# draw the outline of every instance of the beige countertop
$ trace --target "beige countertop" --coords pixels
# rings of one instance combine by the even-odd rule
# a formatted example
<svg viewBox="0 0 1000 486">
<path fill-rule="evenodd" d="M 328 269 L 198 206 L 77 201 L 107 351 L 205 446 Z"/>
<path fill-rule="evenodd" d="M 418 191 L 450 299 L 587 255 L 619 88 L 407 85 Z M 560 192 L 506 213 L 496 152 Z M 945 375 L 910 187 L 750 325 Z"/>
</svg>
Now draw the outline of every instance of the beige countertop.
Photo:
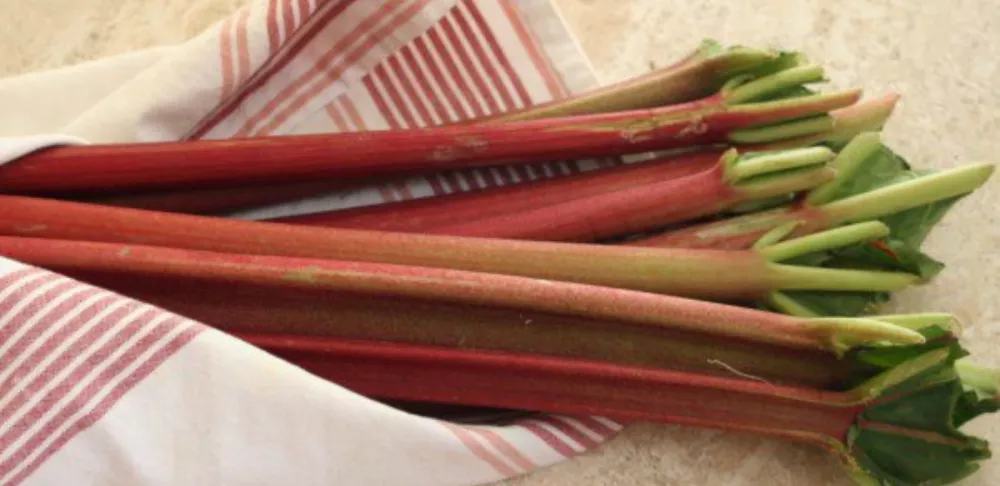
<svg viewBox="0 0 1000 486">
<path fill-rule="evenodd" d="M 994 0 L 622 0 L 555 0 L 604 83 L 611 82 L 667 63 L 686 52 L 704 36 L 728 42 L 799 49 L 827 67 L 834 86 L 861 86 L 871 95 L 898 90 L 904 97 L 885 133 L 886 140 L 918 167 L 947 167 L 971 161 L 1000 161 L 1000 91 L 995 84 L 1000 77 L 1000 10 Z M 662 426 L 634 426 L 605 446 L 578 459 L 509 483 L 517 486 L 657 485 L 851 485 L 833 461 L 816 451 L 739 435 Z M 4 21 L 0 42 L 7 49 L 0 59 L 0 76 L 54 67 L 136 49 L 179 42 L 203 30 L 246 0 L 0 0 L 0 16 Z M 932 284 L 904 292 L 897 300 L 899 309 L 953 312 L 963 320 L 967 345 L 984 363 L 1000 367 L 1000 301 L 997 297 L 1000 256 L 993 251 L 1000 241 L 995 209 L 1000 203 L 1000 179 L 995 178 L 982 191 L 960 203 L 931 236 L 926 248 L 949 266 Z M 962 484 L 973 485 L 1000 484 L 1000 459 L 986 463 L 984 471 Z M 973 423 L 969 429 L 1000 443 L 1000 420 Z"/>
</svg>

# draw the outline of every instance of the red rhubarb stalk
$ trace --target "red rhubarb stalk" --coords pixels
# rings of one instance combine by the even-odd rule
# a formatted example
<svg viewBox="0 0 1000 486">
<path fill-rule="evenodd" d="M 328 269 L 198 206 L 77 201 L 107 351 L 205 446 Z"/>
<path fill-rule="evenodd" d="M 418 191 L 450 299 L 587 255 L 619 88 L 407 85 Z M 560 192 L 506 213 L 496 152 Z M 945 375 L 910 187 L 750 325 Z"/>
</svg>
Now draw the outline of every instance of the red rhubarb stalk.
<svg viewBox="0 0 1000 486">
<path fill-rule="evenodd" d="M 370 132 L 99 146 L 67 146 L 43 150 L 0 168 L 0 191 L 11 193 L 58 191 L 93 192 L 162 188 L 185 188 L 270 182 L 312 180 L 320 177 L 347 180 L 426 173 L 465 167 L 598 157 L 720 143 L 765 143 L 831 129 L 828 111 L 854 104 L 861 96 L 857 90 L 765 101 L 756 100 L 801 84 L 822 80 L 822 70 L 813 66 L 798 66 L 741 84 L 732 82 L 715 95 L 698 101 L 659 108 L 518 122 Z"/>
<path fill-rule="evenodd" d="M 644 421 L 702 427 L 750 434 L 811 445 L 832 452 L 860 485 L 894 485 L 950 484 L 976 471 L 978 462 L 991 457 L 987 442 L 962 434 L 956 429 L 967 421 L 955 409 L 963 399 L 963 384 L 950 364 L 947 350 L 941 349 L 916 356 L 844 393 L 668 370 L 620 366 L 604 362 L 503 353 L 472 352 L 447 348 L 328 339 L 249 335 L 241 338 L 307 370 L 370 397 L 466 404 L 532 410 L 571 415 L 598 415 L 625 422 Z"/>
<path fill-rule="evenodd" d="M 278 218 L 271 221 L 310 225 L 391 231 L 422 232 L 430 228 L 543 206 L 550 205 L 593 195 L 618 191 L 666 180 L 670 180 L 710 170 L 716 165 L 722 152 L 714 150 L 698 152 L 592 171 L 574 175 L 489 189 L 332 211 Z"/>
<path fill-rule="evenodd" d="M 609 192 L 699 172 L 710 168 L 709 154 L 721 155 L 722 150 L 680 156 L 672 160 L 677 170 L 676 174 L 666 163 L 670 158 L 657 162 L 648 162 L 572 176 L 499 188 L 398 202 L 279 218 L 274 220 L 299 224 L 394 231 L 421 232 L 440 225 L 467 222 L 496 215 L 552 204 L 595 194 Z M 778 143 L 743 147 L 742 152 L 753 152 L 792 149 L 819 144 L 842 145 L 862 132 L 880 129 L 890 117 L 899 98 L 895 93 L 860 102 L 853 106 L 831 112 L 835 128 L 818 134 Z M 584 180 L 588 189 L 593 188 L 593 192 L 584 189 Z M 689 158 L 700 160 L 688 162 Z M 143 206 L 121 205 L 143 208 Z"/>
<path fill-rule="evenodd" d="M 664 370 L 628 367 L 607 363 L 504 353 L 473 352 L 446 348 L 333 339 L 302 338 L 295 336 L 237 335 L 251 343 L 325 378 L 367 395 L 382 398 L 506 407 L 543 412 L 602 416 L 623 421 L 652 421 L 719 428 L 724 430 L 759 433 L 777 438 L 807 440 L 821 438 L 793 432 L 818 432 L 830 437 L 842 439 L 863 405 L 852 403 L 847 394 L 808 388 L 784 387 L 751 381 Z M 440 373 L 441 381 L 432 379 Z"/>
<path fill-rule="evenodd" d="M 505 122 L 623 111 L 664 106 L 691 101 L 712 94 L 734 77 L 753 72 L 779 69 L 783 65 L 797 65 L 799 59 L 789 54 L 742 47 L 723 47 L 713 40 L 706 40 L 692 53 L 673 65 L 641 76 L 562 99 L 527 107 L 490 117 L 468 120 L 470 124 Z M 91 198 L 89 202 L 128 207 L 195 214 L 212 214 L 303 198 L 343 188 L 344 181 L 326 181 L 321 183 L 311 182 L 304 183 L 269 184 L 262 186 L 198 189 L 187 191 L 163 191 L 116 195 L 105 198 Z"/>
<path fill-rule="evenodd" d="M 713 169 L 687 176 L 612 192 L 608 192 L 555 204 L 462 221 L 448 225 L 426 228 L 423 232 L 433 234 L 554 241 L 593 241 L 632 234 L 719 213 L 742 203 L 795 193 L 817 186 L 834 178 L 835 172 L 823 165 L 835 154 L 827 148 L 814 147 L 767 154 L 743 160 L 734 149 L 723 154 Z"/>
<path fill-rule="evenodd" d="M 301 224 L 406 231 L 419 231 L 423 223 L 415 220 L 428 218 L 425 223 L 466 220 L 456 215 L 468 206 L 470 215 L 486 216 L 495 211 L 526 208 L 535 205 L 555 203 L 562 193 L 585 194 L 578 182 L 567 182 L 565 189 L 557 179 L 477 191 L 341 210 L 287 217 L 279 220 Z M 152 210 L 198 214 L 216 214 L 306 198 L 344 188 L 345 182 L 325 180 L 318 182 L 277 183 L 233 187 L 149 192 L 84 198 L 85 202 Z M 832 111 L 833 128 L 820 133 L 775 143 L 741 146 L 741 152 L 781 150 L 824 144 L 839 146 L 862 132 L 881 129 L 891 114 L 900 95 L 890 94 L 879 98 L 862 101 L 849 107 Z M 698 164 L 681 162 L 687 157 L 680 157 L 673 162 L 678 165 L 677 173 L 663 166 L 662 180 L 681 175 L 687 169 L 694 170 Z M 611 173 L 627 174 L 634 170 L 641 172 L 647 169 L 636 167 L 650 162 L 596 172 L 612 177 Z M 616 190 L 616 185 L 606 180 L 608 191 Z M 544 195 L 537 204 L 530 194 Z M 495 205 L 487 201 L 502 200 L 502 204 Z M 709 168 L 710 162 L 704 159 L 704 170 Z M 567 178 L 589 178 L 587 174 Z M 522 186 L 532 186 L 522 193 Z M 446 214 L 437 211 L 438 204 Z M 448 213 L 454 213 L 457 217 L 449 218 Z M 551 192 L 544 188 L 551 184 Z"/>
<path fill-rule="evenodd" d="M 268 256 L 253 256 L 119 244 L 0 237 L 0 255 L 58 272 L 128 295 L 230 332 L 280 333 L 405 342 L 611 360 L 616 362 L 726 373 L 733 369 L 774 380 L 836 388 L 851 372 L 850 366 L 837 366 L 835 357 L 856 346 L 877 343 L 918 343 L 924 340 L 918 332 L 873 318 L 814 319 L 793 317 L 746 308 L 618 289 L 501 275 L 428 268 Z M 799 367 L 796 360 L 810 363 Z"/>
<path fill-rule="evenodd" d="M 475 238 L 311 227 L 164 213 L 14 196 L 0 196 L 0 235 L 127 243 L 250 254 L 292 256 L 387 263 L 478 271 L 584 283 L 685 296 L 724 300 L 764 298 L 775 290 L 895 291 L 917 282 L 916 276 L 902 273 L 814 268 L 775 263 L 759 252 L 652 248 Z"/>
</svg>

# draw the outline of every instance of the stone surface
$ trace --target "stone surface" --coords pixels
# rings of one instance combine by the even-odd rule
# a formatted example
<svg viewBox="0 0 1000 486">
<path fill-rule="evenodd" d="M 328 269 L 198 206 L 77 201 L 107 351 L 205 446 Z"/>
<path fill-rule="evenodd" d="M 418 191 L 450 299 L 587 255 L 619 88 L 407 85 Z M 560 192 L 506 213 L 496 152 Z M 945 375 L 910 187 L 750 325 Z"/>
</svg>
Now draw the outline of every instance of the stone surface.
<svg viewBox="0 0 1000 486">
<path fill-rule="evenodd" d="M 700 0 L 555 0 L 604 82 L 612 82 L 670 62 L 707 36 L 721 41 L 800 49 L 828 68 L 832 86 L 862 86 L 871 95 L 897 90 L 904 96 L 900 108 L 886 130 L 885 139 L 918 167 L 948 167 L 971 161 L 997 161 L 1000 146 L 1000 91 L 992 85 L 1000 75 L 1000 9 L 993 0 Z M 822 453 L 744 436 L 674 427 L 634 426 L 611 443 L 581 458 L 507 483 L 512 486 L 657 485 L 850 485 L 835 463 Z M 0 0 L 0 44 L 6 47 L 0 59 L 0 76 L 54 67 L 145 47 L 181 42 L 220 19 L 246 0 Z M 927 248 L 950 266 L 932 285 L 902 293 L 896 304 L 902 310 L 933 310 L 957 313 L 965 323 L 967 343 L 983 363 L 1000 366 L 1000 301 L 997 296 L 1000 256 L 993 251 L 1000 241 L 995 207 L 1000 206 L 1000 179 L 994 179 L 984 190 L 962 202 L 931 236 Z M 1000 484 L 1000 460 L 986 463 L 983 471 L 963 485 Z M 972 430 L 1000 442 L 1000 422 L 973 423 Z"/>
</svg>

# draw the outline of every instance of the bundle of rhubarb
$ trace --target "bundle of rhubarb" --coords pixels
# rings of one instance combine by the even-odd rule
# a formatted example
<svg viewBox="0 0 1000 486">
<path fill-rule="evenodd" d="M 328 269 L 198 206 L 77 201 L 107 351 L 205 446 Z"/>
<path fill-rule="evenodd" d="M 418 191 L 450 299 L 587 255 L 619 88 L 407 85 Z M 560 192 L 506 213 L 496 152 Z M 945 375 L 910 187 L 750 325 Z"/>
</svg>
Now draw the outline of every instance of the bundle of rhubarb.
<svg viewBox="0 0 1000 486">
<path fill-rule="evenodd" d="M 958 430 L 968 421 L 1000 409 L 1000 373 L 969 361 L 951 315 L 934 312 L 889 315 L 881 309 L 894 292 L 931 281 L 945 266 L 920 250 L 926 235 L 947 212 L 991 177 L 993 165 L 971 164 L 944 171 L 917 170 L 881 141 L 880 132 L 899 97 L 893 94 L 865 100 L 857 90 L 828 93 L 813 88 L 825 74 L 798 54 L 708 43 L 669 68 L 579 96 L 484 120 L 427 129 L 215 141 L 50 148 L 0 167 L 0 254 L 114 290 L 217 327 L 308 370 L 373 398 L 571 414 L 594 414 L 625 421 L 653 421 L 737 431 L 815 445 L 831 451 L 861 484 L 945 484 L 970 475 L 990 453 L 986 442 Z M 499 172 L 554 161 L 568 163 L 572 173 L 446 195 L 252 221 L 232 212 L 378 182 L 476 167 Z"/>
</svg>

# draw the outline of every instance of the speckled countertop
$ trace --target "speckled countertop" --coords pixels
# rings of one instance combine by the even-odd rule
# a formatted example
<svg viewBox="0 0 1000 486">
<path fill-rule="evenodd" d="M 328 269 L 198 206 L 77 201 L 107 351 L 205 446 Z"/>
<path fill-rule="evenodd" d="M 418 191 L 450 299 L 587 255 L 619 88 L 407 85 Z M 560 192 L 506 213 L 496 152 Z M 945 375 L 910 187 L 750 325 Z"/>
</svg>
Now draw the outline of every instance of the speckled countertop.
<svg viewBox="0 0 1000 486">
<path fill-rule="evenodd" d="M 885 132 L 885 139 L 918 167 L 947 167 L 971 161 L 1000 161 L 1000 90 L 994 86 L 1000 74 L 1000 6 L 993 0 L 555 0 L 604 83 L 611 82 L 667 63 L 689 50 L 701 38 L 710 36 L 728 42 L 800 49 L 825 66 L 835 87 L 860 86 L 873 95 L 892 90 L 904 95 L 900 106 Z M 836 464 L 819 452 L 738 435 L 662 426 L 634 426 L 607 445 L 576 460 L 507 483 L 513 486 L 664 485 L 849 485 Z M 222 18 L 246 0 L 0 0 L 0 14 L 5 26 L 0 33 L 6 56 L 0 56 L 0 76 L 53 67 L 144 47 L 180 42 Z M 997 297 L 1000 257 L 993 249 L 1000 244 L 1000 229 L 994 209 L 1000 204 L 1000 179 L 995 178 L 982 190 L 962 202 L 931 235 L 926 248 L 950 267 L 930 285 L 902 293 L 895 304 L 901 309 L 947 311 L 962 317 L 967 345 L 985 364 L 1000 366 L 1000 301 Z M 1000 459 L 986 463 L 983 471 L 963 484 L 980 486 L 1000 484 Z M 1000 423 L 994 419 L 972 425 L 970 429 L 1000 444 Z"/>
</svg>

